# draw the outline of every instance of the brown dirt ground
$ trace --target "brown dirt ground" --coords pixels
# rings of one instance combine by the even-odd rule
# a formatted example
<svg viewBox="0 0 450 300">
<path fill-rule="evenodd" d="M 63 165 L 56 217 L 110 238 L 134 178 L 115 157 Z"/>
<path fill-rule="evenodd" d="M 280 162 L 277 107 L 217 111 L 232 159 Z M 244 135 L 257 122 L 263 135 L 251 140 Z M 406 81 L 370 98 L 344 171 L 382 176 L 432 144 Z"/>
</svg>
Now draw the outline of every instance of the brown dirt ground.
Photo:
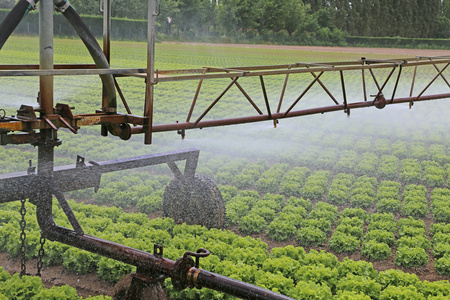
<svg viewBox="0 0 450 300">
<path fill-rule="evenodd" d="M 99 295 L 107 295 L 112 296 L 114 285 L 97 278 L 96 274 L 80 275 L 74 272 L 69 271 L 60 266 L 44 267 L 42 274 L 42 278 L 44 285 L 48 288 L 55 286 L 60 286 L 66 284 L 76 288 L 80 296 L 85 297 Z M 225 44 L 199 43 L 185 43 L 183 44 L 214 46 L 226 47 L 257 48 L 279 49 L 301 51 L 336 52 L 401 55 L 416 56 L 432 56 L 449 55 L 449 51 L 443 50 L 377 48 L 337 47 L 288 46 L 274 45 Z M 438 280 L 450 280 L 450 276 L 440 276 L 435 273 L 433 265 L 434 262 L 430 251 L 430 259 L 427 265 L 423 267 L 415 269 L 406 269 L 398 267 L 394 264 L 394 256 L 396 249 L 392 248 L 392 258 L 381 261 L 372 261 L 374 268 L 379 271 L 390 269 L 399 269 L 405 272 L 417 274 L 421 280 L 435 281 Z M 20 261 L 16 258 L 11 258 L 7 253 L 0 253 L 0 266 L 3 266 L 5 270 L 11 273 L 15 273 L 20 272 Z M 254 238 L 259 238 L 268 244 L 269 248 L 286 246 L 291 244 L 298 247 L 298 243 L 294 240 L 282 242 L 276 242 L 272 241 L 264 234 L 253 235 Z M 340 261 L 346 257 L 355 260 L 368 260 L 362 257 L 357 250 L 354 254 L 342 254 L 334 253 L 325 246 L 312 248 L 318 250 L 322 249 L 333 253 Z M 27 271 L 32 274 L 36 274 L 36 261 L 27 261 Z M 242 235 L 237 228 L 228 228 L 236 233 Z M 425 219 L 427 228 L 433 219 Z M 151 215 L 150 218 L 158 217 L 160 215 Z M 304 249 L 309 252 L 309 247 Z"/>
</svg>

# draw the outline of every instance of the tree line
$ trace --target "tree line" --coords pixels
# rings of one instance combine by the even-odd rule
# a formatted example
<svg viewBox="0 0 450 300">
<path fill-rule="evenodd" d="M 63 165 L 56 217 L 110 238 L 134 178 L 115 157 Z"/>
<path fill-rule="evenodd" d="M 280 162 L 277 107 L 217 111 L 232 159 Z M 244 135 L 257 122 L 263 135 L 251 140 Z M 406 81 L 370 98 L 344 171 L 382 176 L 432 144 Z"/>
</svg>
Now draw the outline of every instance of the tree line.
<svg viewBox="0 0 450 300">
<path fill-rule="evenodd" d="M 332 42 L 340 42 L 345 35 L 356 36 L 423 38 L 450 38 L 450 0 L 356 0 L 352 1 L 340 0 L 168 0 L 161 0 L 159 7 L 158 30 L 161 34 L 184 38 L 197 37 L 227 37 L 267 41 L 277 37 L 305 43 L 317 41 Z M 147 19 L 147 0 L 112 0 L 112 17 L 132 19 Z M 80 14 L 101 15 L 99 0 L 71 0 L 71 3 Z M 12 7 L 16 1 L 12 0 L 0 0 L 0 8 Z"/>
</svg>

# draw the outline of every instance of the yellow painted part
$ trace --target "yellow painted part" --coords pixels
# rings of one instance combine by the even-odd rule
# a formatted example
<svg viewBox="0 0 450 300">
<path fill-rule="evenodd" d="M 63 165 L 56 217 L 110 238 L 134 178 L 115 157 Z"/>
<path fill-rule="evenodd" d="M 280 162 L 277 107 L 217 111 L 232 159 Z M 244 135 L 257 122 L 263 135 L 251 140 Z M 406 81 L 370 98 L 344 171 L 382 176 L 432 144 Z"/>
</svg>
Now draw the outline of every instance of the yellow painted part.
<svg viewBox="0 0 450 300">
<path fill-rule="evenodd" d="M 101 116 L 83 116 L 82 118 L 78 119 L 77 118 L 76 125 L 80 127 L 83 126 L 96 125 L 101 124 Z M 79 117 L 78 115 L 77 117 Z"/>
<path fill-rule="evenodd" d="M 9 131 L 20 131 L 23 129 L 22 122 L 20 121 L 13 121 L 9 122 L 0 122 L 0 132 L 4 131 L 8 132 Z"/>
</svg>

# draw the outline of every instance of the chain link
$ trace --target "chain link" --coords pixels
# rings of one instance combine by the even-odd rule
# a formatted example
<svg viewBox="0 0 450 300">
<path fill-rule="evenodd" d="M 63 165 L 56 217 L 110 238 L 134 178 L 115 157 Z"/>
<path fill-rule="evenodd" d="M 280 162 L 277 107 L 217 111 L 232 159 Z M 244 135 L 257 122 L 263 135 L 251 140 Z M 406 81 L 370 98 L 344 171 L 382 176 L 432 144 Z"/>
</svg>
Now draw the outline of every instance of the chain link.
<svg viewBox="0 0 450 300">
<path fill-rule="evenodd" d="M 20 212 L 21 216 L 20 227 L 21 231 L 20 236 L 21 241 L 20 252 L 19 250 L 21 261 L 21 268 L 20 277 L 27 275 L 26 270 L 26 263 L 25 265 L 26 257 L 26 249 L 25 245 L 26 235 L 25 231 L 26 223 L 25 217 L 26 213 L 25 203 L 26 199 L 21 199 L 21 207 Z"/>
<path fill-rule="evenodd" d="M 38 252 L 37 269 L 36 277 L 37 276 L 41 277 L 41 272 L 43 265 L 43 260 L 42 262 L 45 253 L 44 246 L 46 240 L 41 231 L 40 244 L 40 248 Z"/>
</svg>

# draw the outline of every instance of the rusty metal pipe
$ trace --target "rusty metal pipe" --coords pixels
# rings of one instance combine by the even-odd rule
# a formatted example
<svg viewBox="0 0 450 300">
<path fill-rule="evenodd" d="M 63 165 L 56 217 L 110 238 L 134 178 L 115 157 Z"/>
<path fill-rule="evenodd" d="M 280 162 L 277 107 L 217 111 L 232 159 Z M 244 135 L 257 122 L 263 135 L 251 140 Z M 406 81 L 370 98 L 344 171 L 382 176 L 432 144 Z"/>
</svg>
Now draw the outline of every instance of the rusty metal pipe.
<svg viewBox="0 0 450 300">
<path fill-rule="evenodd" d="M 152 132 L 160 132 L 173 131 L 185 129 L 203 128 L 221 126 L 258 122 L 270 120 L 268 114 L 253 116 L 246 117 L 232 118 L 217 120 L 202 121 L 196 124 L 191 122 L 187 123 L 179 123 L 155 125 L 154 124 Z M 325 113 L 344 110 L 346 106 L 342 105 L 337 105 L 301 110 L 288 112 L 287 114 L 283 113 L 272 113 L 272 119 L 278 119 L 289 118 L 301 116 Z M 407 97 L 394 99 L 392 103 L 390 102 L 387 104 L 392 104 L 407 103 L 413 101 L 425 101 L 450 98 L 450 93 L 422 96 L 418 98 L 414 97 Z M 346 108 L 350 109 L 361 108 L 374 106 L 373 101 L 363 101 L 365 102 L 348 103 Z M 138 127 L 134 131 L 139 132 Z"/>
<path fill-rule="evenodd" d="M 95 63 L 99 69 L 110 69 L 109 63 L 96 39 L 87 26 L 72 6 L 65 0 L 53 0 L 54 4 L 61 12 L 76 31 L 88 50 Z M 112 74 L 100 75 L 104 86 L 107 99 L 104 109 L 109 113 L 115 113 L 117 110 L 116 93 Z"/>
<path fill-rule="evenodd" d="M 39 14 L 39 28 L 40 34 L 39 38 L 40 60 L 40 70 L 53 70 L 53 7 L 52 0 L 43 0 L 40 5 Z M 53 114 L 53 76 L 50 75 L 46 76 L 40 76 L 40 88 L 39 101 L 41 112 L 44 116 Z"/>
<path fill-rule="evenodd" d="M 44 233 L 46 238 L 56 241 L 123 262 L 135 266 L 143 272 L 151 274 L 158 273 L 167 277 L 171 277 L 175 276 L 175 261 L 165 258 L 159 255 L 155 255 L 129 247 L 88 235 L 78 235 L 72 230 L 55 225 Z M 253 300 L 259 299 L 276 300 L 291 300 L 293 299 L 253 285 L 200 269 L 188 267 L 180 272 L 186 273 L 186 284 L 189 285 L 193 282 L 196 287 L 204 287 L 223 292 L 236 297 Z"/>
<path fill-rule="evenodd" d="M 0 25 L 0 49 L 1 49 L 15 29 L 19 24 L 22 19 L 29 11 L 34 9 L 34 7 L 38 2 L 40 0 L 35 0 L 34 3 L 27 0 L 20 0 L 12 9 L 8 14 L 3 20 Z"/>
<path fill-rule="evenodd" d="M 208 271 L 192 268 L 191 272 L 196 278 L 196 282 L 199 287 L 205 287 L 219 291 L 225 292 L 225 293 L 245 299 L 260 299 L 283 300 L 293 299 L 292 298 L 255 286 L 217 274 Z"/>
<path fill-rule="evenodd" d="M 155 56 L 155 30 L 156 16 L 160 13 L 156 14 L 156 4 L 155 0 L 148 0 L 147 25 L 147 58 L 146 81 L 145 99 L 144 110 L 144 116 L 146 119 L 147 123 L 144 127 L 144 144 L 151 144 L 152 140 L 153 111 L 154 99 L 154 91 L 155 79 L 154 72 L 155 64 L 154 60 Z"/>
</svg>

